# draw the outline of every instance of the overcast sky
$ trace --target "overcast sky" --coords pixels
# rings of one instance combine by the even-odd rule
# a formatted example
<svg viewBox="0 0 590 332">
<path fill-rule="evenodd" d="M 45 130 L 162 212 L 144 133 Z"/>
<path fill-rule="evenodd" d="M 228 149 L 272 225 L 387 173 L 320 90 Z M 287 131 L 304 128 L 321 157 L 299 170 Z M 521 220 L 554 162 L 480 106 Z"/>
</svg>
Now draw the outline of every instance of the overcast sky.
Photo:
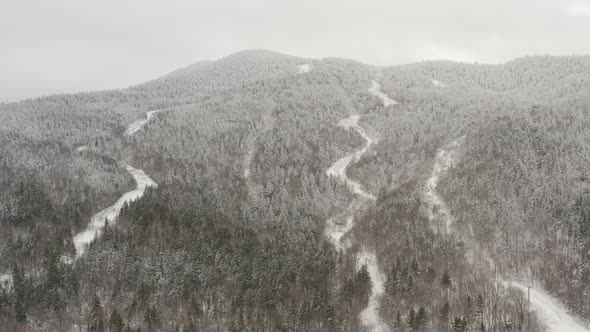
<svg viewBox="0 0 590 332">
<path fill-rule="evenodd" d="M 50 94 L 127 87 L 159 76 L 175 69 L 203 59 L 213 60 L 243 49 L 262 48 L 305 57 L 339 56 L 379 65 L 397 64 L 432 59 L 445 59 L 470 62 L 497 63 L 527 55 L 549 54 L 553 55 L 590 54 L 590 0 L 358 0 L 197 0 L 193 1 L 111 0 L 88 1 L 84 0 L 0 0 L 0 101 L 10 101 Z"/>
</svg>

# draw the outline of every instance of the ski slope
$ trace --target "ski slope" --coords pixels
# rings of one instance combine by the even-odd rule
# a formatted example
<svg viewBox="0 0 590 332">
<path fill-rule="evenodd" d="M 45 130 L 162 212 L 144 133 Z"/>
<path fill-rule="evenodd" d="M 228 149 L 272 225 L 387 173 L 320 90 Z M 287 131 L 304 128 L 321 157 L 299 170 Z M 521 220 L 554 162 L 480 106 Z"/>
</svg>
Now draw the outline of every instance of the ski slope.
<svg viewBox="0 0 590 332">
<path fill-rule="evenodd" d="M 432 172 L 426 183 L 426 191 L 424 199 L 427 206 L 426 208 L 429 220 L 433 221 L 432 226 L 436 231 L 436 226 L 443 227 L 447 234 L 451 232 L 451 226 L 453 222 L 452 216 L 446 204 L 436 191 L 437 186 L 441 176 L 453 165 L 454 159 L 454 149 L 457 145 L 456 141 L 452 143 L 453 149 L 446 150 L 440 149 L 437 152 Z M 438 223 L 442 223 L 444 225 L 439 225 Z"/>
<path fill-rule="evenodd" d="M 161 112 L 161 110 L 153 110 L 155 111 L 150 111 L 146 112 L 146 117 L 145 119 L 141 119 L 134 122 L 129 125 L 124 133 L 124 135 L 129 136 L 133 135 L 149 122 L 150 119 L 154 117 L 157 113 Z"/>
<path fill-rule="evenodd" d="M 327 220 L 325 234 L 338 251 L 344 250 L 351 244 L 349 239 L 343 243 L 342 239 L 354 226 L 354 213 L 367 203 L 376 201 L 376 197 L 365 190 L 361 184 L 349 178 L 346 173 L 347 168 L 350 164 L 358 161 L 370 148 L 375 142 L 358 123 L 361 115 L 355 114 L 338 122 L 337 126 L 350 130 L 354 130 L 365 139 L 366 143 L 360 150 L 351 153 L 337 160 L 327 169 L 326 174 L 338 178 L 345 183 L 350 191 L 355 194 L 355 198 L 344 213 Z M 368 305 L 360 314 L 361 323 L 370 331 L 377 332 L 387 332 L 390 328 L 379 318 L 379 306 L 381 297 L 384 291 L 384 277 L 380 270 L 376 254 L 364 247 L 357 257 L 357 269 L 366 264 L 371 281 L 371 292 Z M 369 91 L 382 100 L 384 107 L 397 103 L 380 90 L 380 84 L 375 80 Z"/>
<path fill-rule="evenodd" d="M 364 129 L 359 126 L 358 123 L 361 115 L 353 115 L 340 121 L 337 125 L 343 128 L 354 130 L 366 140 L 365 146 L 360 150 L 354 152 L 338 160 L 328 168 L 326 174 L 329 176 L 333 176 L 337 177 L 346 184 L 351 192 L 370 200 L 376 200 L 375 196 L 365 191 L 361 184 L 347 177 L 346 170 L 351 163 L 356 162 L 368 151 L 371 145 L 375 142 L 372 138 L 368 136 Z"/>
<path fill-rule="evenodd" d="M 125 204 L 127 204 L 142 197 L 148 187 L 155 187 L 158 185 L 142 170 L 134 168 L 126 164 L 126 169 L 134 179 L 136 183 L 136 188 L 123 194 L 114 204 L 102 210 L 93 216 L 90 221 L 85 230 L 75 235 L 73 239 L 76 253 L 76 258 L 81 257 L 86 251 L 88 245 L 102 234 L 106 222 L 111 224 L 116 222 L 121 210 Z M 161 111 L 159 110 L 146 112 L 146 119 L 136 121 L 129 125 L 125 131 L 125 135 L 130 136 L 138 131 L 156 114 Z M 61 257 L 62 262 L 68 264 L 72 264 L 72 259 L 66 255 Z"/>
<path fill-rule="evenodd" d="M 445 202 L 436 192 L 436 188 L 440 178 L 449 168 L 453 166 L 455 158 L 455 153 L 458 143 L 454 141 L 447 150 L 441 149 L 437 151 L 435 162 L 432 172 L 426 183 L 426 187 L 425 200 L 427 204 L 428 217 L 434 223 L 441 222 L 447 234 L 451 234 L 452 230 L 453 218 Z M 547 327 L 548 331 L 557 332 L 590 332 L 590 330 L 586 328 L 572 316 L 568 312 L 566 307 L 539 287 L 531 287 L 530 291 L 531 309 Z M 484 261 L 492 268 L 494 264 L 492 259 L 481 252 L 480 248 L 477 248 L 478 244 L 471 238 L 463 237 L 466 252 L 469 253 L 470 263 L 476 265 L 476 259 Z M 516 281 L 503 281 L 502 284 L 507 287 L 515 288 L 523 291 L 526 299 L 528 290 L 526 285 Z M 475 252 L 479 252 L 481 256 L 475 257 Z"/>
<path fill-rule="evenodd" d="M 137 184 L 136 188 L 124 194 L 112 205 L 104 209 L 93 216 L 86 229 L 75 236 L 73 240 L 76 252 L 76 257 L 82 256 L 85 252 L 88 244 L 89 244 L 102 234 L 106 221 L 111 224 L 115 222 L 121 210 L 125 204 L 141 198 L 148 187 L 157 187 L 156 183 L 140 169 L 136 169 L 128 165 L 126 167 L 128 172 L 132 175 Z"/>
<path fill-rule="evenodd" d="M 531 287 L 530 292 L 531 310 L 537 313 L 537 315 L 546 326 L 549 331 L 556 332 L 590 332 L 590 330 L 582 325 L 572 316 L 568 312 L 564 305 L 541 289 L 536 287 Z M 526 299 L 528 290 L 527 285 L 514 281 L 505 283 L 510 287 L 522 290 Z"/>
<path fill-rule="evenodd" d="M 387 107 L 391 105 L 396 105 L 397 103 L 395 100 L 391 99 L 388 95 L 381 91 L 381 86 L 377 80 L 372 80 L 372 86 L 367 90 L 370 92 L 381 99 L 384 107 Z"/>
</svg>

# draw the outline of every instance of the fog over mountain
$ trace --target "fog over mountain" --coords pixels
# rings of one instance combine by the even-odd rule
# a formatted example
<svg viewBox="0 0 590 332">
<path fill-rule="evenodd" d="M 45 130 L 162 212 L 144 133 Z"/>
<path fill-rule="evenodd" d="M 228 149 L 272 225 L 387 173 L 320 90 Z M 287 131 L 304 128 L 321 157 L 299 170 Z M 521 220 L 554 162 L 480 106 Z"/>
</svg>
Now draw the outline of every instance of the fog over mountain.
<svg viewBox="0 0 590 332">
<path fill-rule="evenodd" d="M 11 101 L 51 94 L 127 87 L 153 78 L 197 60 L 215 60 L 241 49 L 264 48 L 299 56 L 315 58 L 338 56 L 376 65 L 392 65 L 435 59 L 485 63 L 502 63 L 521 56 L 590 54 L 590 43 L 585 42 L 590 26 L 590 4 L 584 0 L 542 0 L 500 1 L 464 0 L 441 1 L 433 0 L 405 1 L 374 0 L 362 1 L 325 1 L 297 0 L 277 1 L 255 0 L 249 1 L 227 0 L 172 1 L 134 0 L 125 2 L 110 0 L 97 2 L 24 0 L 0 2 L 0 72 L 3 78 L 0 84 L 0 101 Z"/>
</svg>

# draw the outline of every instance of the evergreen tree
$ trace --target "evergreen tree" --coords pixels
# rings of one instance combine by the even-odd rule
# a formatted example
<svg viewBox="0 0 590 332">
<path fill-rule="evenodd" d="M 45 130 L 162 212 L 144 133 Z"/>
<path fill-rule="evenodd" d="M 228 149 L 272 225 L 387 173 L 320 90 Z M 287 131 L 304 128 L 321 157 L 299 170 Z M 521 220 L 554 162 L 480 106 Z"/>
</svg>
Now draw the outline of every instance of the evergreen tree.
<svg viewBox="0 0 590 332">
<path fill-rule="evenodd" d="M 157 309 L 154 307 L 148 307 L 144 315 L 144 320 L 149 329 L 155 328 L 159 326 L 159 319 Z"/>
<path fill-rule="evenodd" d="M 87 327 L 89 332 L 104 332 L 104 325 L 103 318 L 104 320 L 103 309 L 100 300 L 96 294 L 95 294 L 92 301 L 88 317 L 88 321 Z"/>
<path fill-rule="evenodd" d="M 425 306 L 420 306 L 420 307 L 416 316 L 416 325 L 415 323 L 417 330 L 418 330 L 422 331 L 426 326 L 428 322 L 428 320 L 425 308 L 423 307 Z"/>
<path fill-rule="evenodd" d="M 467 326 L 468 326 L 467 320 L 464 318 L 455 317 L 453 321 L 453 331 L 456 332 L 467 332 L 468 330 Z"/>
<path fill-rule="evenodd" d="M 450 307 L 449 309 L 449 303 L 450 302 L 446 301 L 445 302 L 440 310 L 440 321 L 443 325 L 445 332 L 448 328 L 449 316 Z"/>
<path fill-rule="evenodd" d="M 396 319 L 393 324 L 396 329 L 401 331 L 403 327 L 403 321 L 399 309 L 397 312 Z"/>
<path fill-rule="evenodd" d="M 16 264 L 13 270 L 13 284 L 15 300 L 14 311 L 15 311 L 16 321 L 20 323 L 26 322 L 27 318 L 27 297 L 24 273 Z"/>
<path fill-rule="evenodd" d="M 448 271 L 445 270 L 442 277 L 441 282 L 442 287 L 446 289 L 450 288 L 451 284 L 451 278 L 448 272 Z"/>
<path fill-rule="evenodd" d="M 483 325 L 483 321 L 484 305 L 484 301 L 483 297 L 481 293 L 478 294 L 477 304 L 476 313 Z"/>
<path fill-rule="evenodd" d="M 411 308 L 408 315 L 407 321 L 407 325 L 408 327 L 411 331 L 415 331 L 416 323 L 416 313 L 414 309 L 415 308 Z"/>
<path fill-rule="evenodd" d="M 394 265 L 391 270 L 385 284 L 385 291 L 388 296 L 393 297 L 397 294 L 398 283 L 398 279 L 397 272 L 395 265 Z"/>
<path fill-rule="evenodd" d="M 114 308 L 111 314 L 109 321 L 109 332 L 123 332 L 125 325 L 123 320 L 116 308 Z"/>
<path fill-rule="evenodd" d="M 371 286 L 371 281 L 367 266 L 363 264 L 357 273 L 355 280 L 355 292 L 362 301 L 367 301 L 370 294 Z"/>
<path fill-rule="evenodd" d="M 411 263 L 411 267 L 410 270 L 411 274 L 415 276 L 415 275 L 419 274 L 420 268 L 419 270 L 419 265 L 416 258 L 414 256 Z"/>
</svg>

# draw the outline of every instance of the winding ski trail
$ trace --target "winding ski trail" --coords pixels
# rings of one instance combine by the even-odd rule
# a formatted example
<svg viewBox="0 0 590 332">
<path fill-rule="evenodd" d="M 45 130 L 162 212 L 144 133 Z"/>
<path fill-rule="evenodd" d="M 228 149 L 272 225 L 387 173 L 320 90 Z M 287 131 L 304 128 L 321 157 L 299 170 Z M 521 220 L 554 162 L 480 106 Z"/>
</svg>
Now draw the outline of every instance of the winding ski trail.
<svg viewBox="0 0 590 332">
<path fill-rule="evenodd" d="M 76 257 L 80 257 L 85 253 L 87 245 L 89 244 L 102 234 L 103 229 L 105 226 L 105 222 L 114 223 L 124 205 L 142 197 L 147 187 L 155 187 L 158 185 L 143 171 L 126 165 L 126 169 L 133 177 L 137 185 L 135 189 L 125 193 L 112 205 L 104 209 L 93 216 L 86 229 L 75 236 L 73 240 L 76 251 Z"/>
<path fill-rule="evenodd" d="M 431 175 L 426 182 L 426 191 L 424 199 L 427 206 L 427 212 L 429 220 L 434 221 L 432 226 L 436 230 L 438 226 L 445 229 L 445 230 L 448 235 L 451 231 L 451 226 L 453 222 L 452 216 L 446 204 L 436 191 L 437 186 L 441 176 L 454 164 L 454 157 L 455 149 L 457 146 L 457 141 L 451 142 L 452 149 L 447 150 L 439 149 L 437 152 L 435 161 Z M 442 222 L 444 225 L 437 225 L 437 224 Z"/>
<path fill-rule="evenodd" d="M 343 244 L 343 236 L 353 228 L 355 212 L 366 204 L 376 201 L 376 197 L 365 190 L 361 184 L 347 177 L 346 171 L 349 165 L 358 161 L 369 149 L 375 142 L 358 123 L 361 115 L 355 114 L 347 118 L 339 121 L 337 125 L 345 129 L 355 131 L 367 141 L 363 148 L 339 159 L 327 169 L 326 174 L 338 178 L 345 183 L 350 191 L 355 194 L 355 198 L 343 213 L 326 221 L 326 235 L 338 251 L 347 249 L 350 244 L 349 238 Z M 379 303 L 384 290 L 384 276 L 380 270 L 377 258 L 374 251 L 363 247 L 357 258 L 357 268 L 366 265 L 371 281 L 371 292 L 368 305 L 360 314 L 361 322 L 369 331 L 380 332 L 390 331 L 388 327 L 379 317 Z M 381 99 L 384 107 L 397 103 L 380 90 L 380 85 L 375 79 L 368 91 Z"/>
<path fill-rule="evenodd" d="M 105 225 L 105 221 L 109 223 L 114 223 L 119 215 L 121 210 L 126 203 L 129 203 L 142 197 L 148 187 L 157 187 L 157 185 L 143 170 L 134 168 L 129 165 L 125 165 L 126 169 L 134 179 L 136 183 L 136 188 L 123 194 L 114 204 L 100 211 L 92 217 L 85 230 L 75 235 L 73 240 L 77 258 L 81 257 L 86 251 L 88 245 L 102 234 Z M 129 125 L 123 135 L 130 136 L 142 129 L 154 115 L 161 110 L 147 112 L 145 119 L 138 120 Z M 63 255 L 61 260 L 67 263 L 71 263 L 72 259 Z"/>
<path fill-rule="evenodd" d="M 379 82 L 376 80 L 372 80 L 372 86 L 367 90 L 370 92 L 381 99 L 384 107 L 387 107 L 391 105 L 396 105 L 397 103 L 396 101 L 392 99 L 385 93 L 381 90 L 381 86 Z"/>
<path fill-rule="evenodd" d="M 424 199 L 427 205 L 427 214 L 436 229 L 437 224 L 446 231 L 447 234 L 452 234 L 453 219 L 451 213 L 442 197 L 439 196 L 436 190 L 440 177 L 450 168 L 454 165 L 458 141 L 454 141 L 447 150 L 441 149 L 437 151 L 436 157 L 431 176 L 427 179 L 425 189 Z M 530 293 L 531 309 L 536 312 L 539 318 L 546 326 L 548 331 L 559 332 L 590 332 L 590 330 L 579 323 L 577 319 L 568 313 L 567 308 L 561 303 L 539 287 L 530 287 Z M 473 265 L 477 259 L 487 261 L 490 267 L 494 265 L 493 260 L 486 254 L 481 252 L 473 238 L 460 237 L 464 240 L 469 259 Z M 506 287 L 518 289 L 527 295 L 528 289 L 527 285 L 517 281 L 512 281 L 499 280 L 500 284 Z M 475 257 L 475 252 L 479 252 L 482 257 Z"/>
<path fill-rule="evenodd" d="M 130 136 L 136 133 L 137 132 L 145 126 L 157 113 L 162 112 L 162 110 L 152 110 L 154 111 L 150 111 L 146 112 L 146 118 L 137 120 L 130 124 L 126 129 L 124 133 L 125 136 Z"/>
<path fill-rule="evenodd" d="M 570 315 L 564 305 L 540 288 L 534 287 L 530 287 L 530 293 L 531 309 L 537 313 L 549 331 L 562 332 L 588 332 L 590 330 L 578 323 L 577 319 Z M 528 289 L 527 285 L 515 281 L 511 281 L 504 284 L 510 287 L 515 288 L 520 290 L 527 296 Z"/>
</svg>

